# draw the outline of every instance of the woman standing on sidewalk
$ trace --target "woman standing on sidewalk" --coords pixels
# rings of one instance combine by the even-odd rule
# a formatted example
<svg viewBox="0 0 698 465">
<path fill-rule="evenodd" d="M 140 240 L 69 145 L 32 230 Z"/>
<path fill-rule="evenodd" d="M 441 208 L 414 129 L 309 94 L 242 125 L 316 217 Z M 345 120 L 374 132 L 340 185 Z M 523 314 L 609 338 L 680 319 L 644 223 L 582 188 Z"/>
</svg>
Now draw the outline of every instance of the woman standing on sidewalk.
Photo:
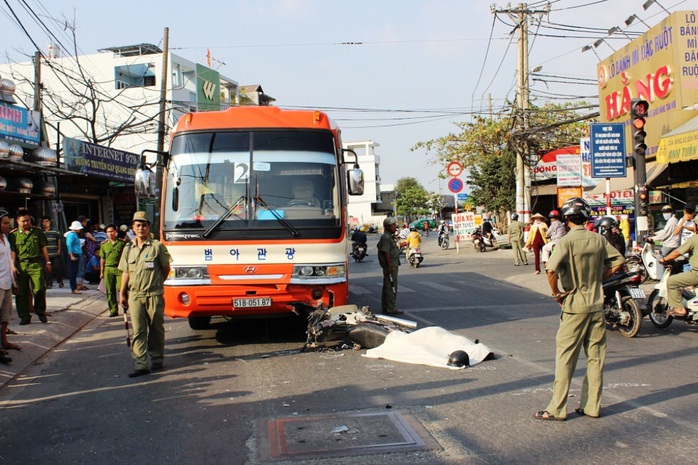
<svg viewBox="0 0 698 465">
<path fill-rule="evenodd" d="M 70 260 L 68 263 L 68 273 L 71 290 L 73 294 L 81 294 L 80 290 L 78 290 L 77 278 L 80 260 L 82 256 L 82 247 L 78 232 L 84 228 L 79 221 L 73 221 L 70 227 L 70 231 L 66 235 L 66 246 Z"/>
<path fill-rule="evenodd" d="M 538 212 L 531 217 L 532 223 L 527 241 L 524 247 L 525 250 L 533 250 L 533 253 L 535 261 L 535 274 L 540 274 L 541 271 L 540 266 L 540 254 L 541 250 L 548 240 L 547 237 L 547 224 L 543 215 Z"/>
</svg>

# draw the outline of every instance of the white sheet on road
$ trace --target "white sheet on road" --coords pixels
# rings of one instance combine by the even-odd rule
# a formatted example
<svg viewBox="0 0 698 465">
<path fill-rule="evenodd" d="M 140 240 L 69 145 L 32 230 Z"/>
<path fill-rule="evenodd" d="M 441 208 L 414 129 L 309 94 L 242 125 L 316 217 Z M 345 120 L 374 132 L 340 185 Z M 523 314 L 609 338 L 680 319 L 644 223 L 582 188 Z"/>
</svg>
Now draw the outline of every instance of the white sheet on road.
<svg viewBox="0 0 698 465">
<path fill-rule="evenodd" d="M 491 353 L 491 349 L 482 343 L 476 343 L 465 337 L 453 334 L 440 327 L 426 327 L 410 333 L 406 333 L 399 331 L 392 331 L 386 338 L 384 343 L 375 348 L 367 350 L 364 356 L 370 358 L 381 358 L 393 361 L 454 369 L 461 369 L 463 368 L 447 366 L 449 355 L 456 350 L 463 350 L 469 355 L 471 367 L 483 361 Z"/>
</svg>

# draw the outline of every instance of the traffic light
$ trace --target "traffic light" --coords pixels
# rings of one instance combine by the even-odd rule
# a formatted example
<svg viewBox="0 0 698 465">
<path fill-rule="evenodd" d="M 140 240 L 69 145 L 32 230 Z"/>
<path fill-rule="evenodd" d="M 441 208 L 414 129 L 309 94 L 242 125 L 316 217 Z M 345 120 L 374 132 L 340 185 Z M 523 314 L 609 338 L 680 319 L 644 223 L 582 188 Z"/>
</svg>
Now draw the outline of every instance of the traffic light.
<svg viewBox="0 0 698 465">
<path fill-rule="evenodd" d="M 642 184 L 637 186 L 638 205 L 638 209 L 637 216 L 647 216 L 649 212 L 649 206 L 648 189 L 646 184 Z"/>
<path fill-rule="evenodd" d="M 631 99 L 631 116 L 633 153 L 637 156 L 645 156 L 647 148 L 645 141 L 646 136 L 645 127 L 646 119 L 649 107 L 649 103 L 643 99 Z"/>
</svg>

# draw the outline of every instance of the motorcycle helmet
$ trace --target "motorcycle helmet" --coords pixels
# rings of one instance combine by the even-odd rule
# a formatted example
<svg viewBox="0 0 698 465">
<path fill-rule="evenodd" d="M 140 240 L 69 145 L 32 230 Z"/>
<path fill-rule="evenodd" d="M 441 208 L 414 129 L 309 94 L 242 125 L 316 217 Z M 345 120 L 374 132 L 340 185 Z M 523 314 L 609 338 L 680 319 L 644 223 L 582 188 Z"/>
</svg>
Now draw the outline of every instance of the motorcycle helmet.
<svg viewBox="0 0 698 465">
<path fill-rule="evenodd" d="M 548 217 L 552 219 L 552 218 L 556 218 L 558 219 L 560 218 L 560 214 L 559 213 L 557 210 L 553 210 L 549 213 Z"/>
<path fill-rule="evenodd" d="M 673 213 L 674 210 L 672 206 L 670 205 L 666 205 L 662 207 L 661 212 L 664 213 Z"/>
<path fill-rule="evenodd" d="M 453 367 L 465 367 L 469 366 L 469 355 L 465 351 L 461 350 L 456 350 L 449 355 L 448 361 L 447 365 Z"/>
<path fill-rule="evenodd" d="M 609 235 L 614 227 L 618 228 L 618 224 L 614 217 L 604 216 L 597 222 L 596 227 L 599 233 L 603 235 Z"/>
<path fill-rule="evenodd" d="M 581 198 L 575 197 L 566 201 L 563 205 L 561 214 L 567 219 L 578 225 L 581 225 L 591 217 L 591 210 L 587 202 Z"/>
<path fill-rule="evenodd" d="M 365 232 L 366 230 L 365 226 L 363 226 L 360 228 L 360 232 Z"/>
<path fill-rule="evenodd" d="M 519 219 L 519 215 L 515 213 L 511 215 L 511 219 L 515 221 L 517 221 Z"/>
<path fill-rule="evenodd" d="M 410 226 L 410 231 L 417 231 L 417 227 L 416 226 L 412 226 L 411 228 Z"/>
</svg>

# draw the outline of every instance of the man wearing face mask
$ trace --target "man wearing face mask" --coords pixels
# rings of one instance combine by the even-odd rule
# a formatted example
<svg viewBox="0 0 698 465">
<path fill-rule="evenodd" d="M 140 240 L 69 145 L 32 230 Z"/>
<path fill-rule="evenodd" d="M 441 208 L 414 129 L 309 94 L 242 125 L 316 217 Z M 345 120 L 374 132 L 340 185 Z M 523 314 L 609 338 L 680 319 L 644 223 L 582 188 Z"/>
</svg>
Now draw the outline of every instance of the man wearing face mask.
<svg viewBox="0 0 698 465">
<path fill-rule="evenodd" d="M 679 247 L 680 235 L 675 235 L 674 232 L 678 224 L 678 219 L 675 217 L 673 207 L 670 205 L 665 205 L 661 210 L 663 218 L 666 222 L 664 228 L 653 236 L 649 237 L 648 241 L 653 242 L 662 241 L 661 254 L 665 258 L 670 252 Z"/>
</svg>

